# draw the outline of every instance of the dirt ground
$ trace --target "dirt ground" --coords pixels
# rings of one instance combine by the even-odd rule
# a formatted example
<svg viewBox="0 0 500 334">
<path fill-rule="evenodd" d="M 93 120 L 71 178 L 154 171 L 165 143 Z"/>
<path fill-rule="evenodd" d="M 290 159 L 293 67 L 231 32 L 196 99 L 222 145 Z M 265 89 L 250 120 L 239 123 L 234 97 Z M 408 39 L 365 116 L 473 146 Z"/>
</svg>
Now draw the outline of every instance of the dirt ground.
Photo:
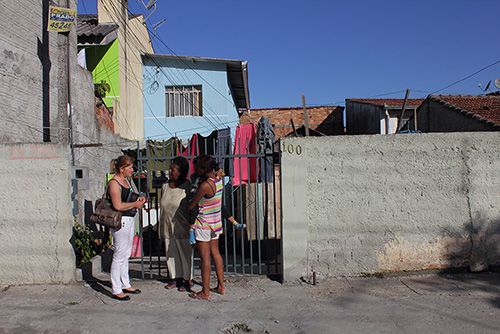
<svg viewBox="0 0 500 334">
<path fill-rule="evenodd" d="M 500 333 L 500 273 L 481 273 L 481 274 L 419 275 L 378 278 L 334 278 L 320 281 L 315 286 L 302 282 L 281 284 L 264 277 L 227 277 L 226 295 L 213 295 L 210 301 L 200 301 L 189 298 L 186 292 L 165 289 L 162 282 L 150 280 L 134 280 L 133 285 L 143 291 L 140 295 L 132 295 L 130 301 L 123 302 L 110 299 L 109 281 L 65 285 L 5 286 L 0 293 L 0 333 L 221 333 L 225 334 L 248 333 L 480 333 Z"/>
</svg>

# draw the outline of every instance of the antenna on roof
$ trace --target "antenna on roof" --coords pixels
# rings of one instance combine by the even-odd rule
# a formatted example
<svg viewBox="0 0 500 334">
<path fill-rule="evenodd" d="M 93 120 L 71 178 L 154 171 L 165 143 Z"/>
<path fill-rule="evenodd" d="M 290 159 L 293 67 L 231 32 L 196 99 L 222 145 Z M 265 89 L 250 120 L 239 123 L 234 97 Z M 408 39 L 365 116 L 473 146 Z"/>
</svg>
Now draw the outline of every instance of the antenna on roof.
<svg viewBox="0 0 500 334">
<path fill-rule="evenodd" d="M 483 92 L 487 92 L 489 90 L 491 83 L 491 79 L 486 85 L 484 89 L 483 89 L 481 84 L 478 84 L 478 86 Z"/>
<path fill-rule="evenodd" d="M 160 22 L 156 23 L 153 27 L 154 34 L 156 35 L 156 32 L 159 27 L 164 23 L 166 22 L 166 19 L 162 19 Z"/>
<path fill-rule="evenodd" d="M 500 89 L 500 78 L 497 78 L 494 82 L 495 87 L 499 89 Z"/>
<path fill-rule="evenodd" d="M 146 4 L 145 5 L 143 0 L 141 0 L 141 1 L 147 10 L 149 10 L 154 6 L 156 5 L 156 0 L 151 0 Z"/>
<path fill-rule="evenodd" d="M 143 5 L 146 9 L 147 10 L 151 10 L 153 7 L 153 10 L 148 14 L 144 20 L 146 22 L 151 15 L 155 12 L 157 8 L 156 6 L 157 0 L 149 0 L 147 4 L 143 1 L 145 0 L 141 0 L 141 1 Z"/>
</svg>

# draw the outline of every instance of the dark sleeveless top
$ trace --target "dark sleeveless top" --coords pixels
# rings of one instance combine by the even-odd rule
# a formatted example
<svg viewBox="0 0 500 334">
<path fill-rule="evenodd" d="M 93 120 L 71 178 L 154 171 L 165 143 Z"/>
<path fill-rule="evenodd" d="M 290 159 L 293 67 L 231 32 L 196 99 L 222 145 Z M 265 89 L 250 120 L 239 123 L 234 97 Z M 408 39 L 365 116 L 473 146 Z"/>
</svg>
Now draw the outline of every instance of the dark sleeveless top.
<svg viewBox="0 0 500 334">
<path fill-rule="evenodd" d="M 113 180 L 119 184 L 121 189 L 121 200 L 123 203 L 134 202 L 137 200 L 137 196 L 132 196 L 130 195 L 134 194 L 131 188 L 127 188 L 125 187 L 119 182 L 115 179 L 111 179 L 109 182 L 113 181 Z M 135 216 L 137 212 L 137 208 L 135 208 L 124 211 L 120 211 L 122 212 L 122 216 L 133 217 Z M 111 206 L 114 210 L 119 211 L 114 208 L 111 201 Z M 109 197 L 109 192 L 108 195 Z"/>
</svg>

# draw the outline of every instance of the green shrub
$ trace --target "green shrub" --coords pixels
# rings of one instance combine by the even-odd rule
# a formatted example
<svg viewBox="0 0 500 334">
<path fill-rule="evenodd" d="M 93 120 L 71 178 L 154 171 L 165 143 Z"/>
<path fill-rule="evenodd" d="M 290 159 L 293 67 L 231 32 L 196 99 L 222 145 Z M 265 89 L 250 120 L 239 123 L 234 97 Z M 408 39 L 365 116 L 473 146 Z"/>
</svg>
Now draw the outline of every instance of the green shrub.
<svg viewBox="0 0 500 334">
<path fill-rule="evenodd" d="M 111 90 L 110 86 L 105 80 L 101 80 L 101 82 L 100 83 L 96 83 L 94 84 L 94 88 L 95 96 L 99 97 L 100 98 L 105 98 L 108 92 L 109 93 Z"/>
<path fill-rule="evenodd" d="M 105 242 L 102 241 L 106 237 L 103 232 L 97 231 L 92 231 L 88 226 L 75 222 L 73 226 L 73 234 L 71 242 L 73 246 L 75 252 L 76 258 L 76 263 L 77 267 L 81 267 L 84 264 L 88 262 L 96 255 L 109 247 L 111 243 L 109 235 Z"/>
</svg>

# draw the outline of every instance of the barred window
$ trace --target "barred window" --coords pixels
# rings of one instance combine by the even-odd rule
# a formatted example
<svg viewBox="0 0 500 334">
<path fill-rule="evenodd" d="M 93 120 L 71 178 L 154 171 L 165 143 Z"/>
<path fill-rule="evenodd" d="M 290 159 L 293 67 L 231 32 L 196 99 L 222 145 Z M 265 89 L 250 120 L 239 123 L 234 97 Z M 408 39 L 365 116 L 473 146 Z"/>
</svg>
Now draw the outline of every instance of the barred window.
<svg viewBox="0 0 500 334">
<path fill-rule="evenodd" d="M 201 86 L 166 86 L 166 117 L 185 116 L 202 116 L 202 95 Z"/>
</svg>

